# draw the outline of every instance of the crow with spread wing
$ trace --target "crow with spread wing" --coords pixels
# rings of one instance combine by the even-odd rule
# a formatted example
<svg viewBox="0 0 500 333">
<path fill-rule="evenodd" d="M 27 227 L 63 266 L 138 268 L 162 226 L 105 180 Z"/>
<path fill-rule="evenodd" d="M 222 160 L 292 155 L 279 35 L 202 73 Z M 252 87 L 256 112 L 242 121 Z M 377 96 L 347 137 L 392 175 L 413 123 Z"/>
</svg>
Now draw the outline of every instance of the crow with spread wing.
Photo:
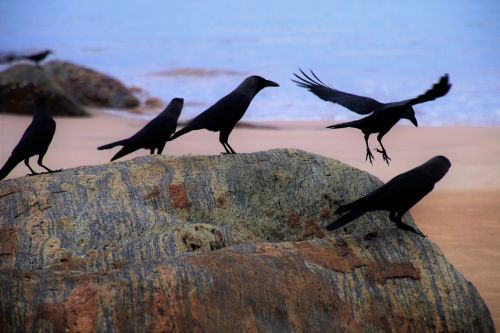
<svg viewBox="0 0 500 333">
<path fill-rule="evenodd" d="M 382 154 L 382 158 L 388 164 L 391 159 L 381 141 L 384 135 L 401 119 L 408 119 L 417 127 L 418 125 L 413 105 L 430 101 L 443 96 L 452 88 L 447 74 L 441 77 L 440 80 L 424 93 L 414 98 L 397 102 L 387 103 L 383 103 L 371 98 L 352 94 L 340 91 L 329 86 L 322 82 L 313 72 L 309 75 L 300 70 L 302 77 L 294 73 L 297 80 L 292 79 L 297 85 L 307 89 L 317 96 L 324 100 L 339 104 L 356 113 L 369 116 L 353 121 L 334 125 L 326 127 L 333 129 L 350 127 L 359 129 L 363 132 L 366 145 L 366 160 L 373 164 L 373 158 L 368 142 L 369 136 L 374 133 L 378 133 L 377 138 L 381 148 L 375 150 Z"/>
</svg>

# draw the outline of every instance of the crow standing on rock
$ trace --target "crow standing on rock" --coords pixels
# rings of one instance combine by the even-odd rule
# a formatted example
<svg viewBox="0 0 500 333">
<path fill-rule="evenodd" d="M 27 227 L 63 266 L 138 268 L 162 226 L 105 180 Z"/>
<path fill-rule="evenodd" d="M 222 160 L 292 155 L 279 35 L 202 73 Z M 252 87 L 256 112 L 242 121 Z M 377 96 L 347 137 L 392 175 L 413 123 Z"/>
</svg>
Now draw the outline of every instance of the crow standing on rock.
<svg viewBox="0 0 500 333">
<path fill-rule="evenodd" d="M 219 141 L 224 148 L 226 154 L 235 154 L 234 149 L 229 145 L 228 140 L 230 134 L 236 124 L 244 115 L 252 100 L 259 91 L 266 87 L 279 87 L 277 83 L 265 79 L 259 76 L 249 76 L 241 84 L 230 93 L 221 99 L 209 108 L 190 121 L 189 124 L 174 134 L 174 135 L 167 140 L 171 141 L 193 130 L 205 129 L 216 132 L 220 132 Z"/>
<path fill-rule="evenodd" d="M 1 54 L 0 57 L 0 64 L 3 63 L 9 63 L 20 60 L 28 60 L 34 62 L 36 67 L 40 69 L 41 68 L 39 64 L 39 63 L 45 59 L 48 55 L 54 53 L 50 50 L 47 50 L 43 51 L 31 54 L 17 54 L 13 53 Z"/>
<path fill-rule="evenodd" d="M 123 148 L 115 154 L 111 160 L 112 161 L 131 153 L 141 148 L 150 150 L 151 154 L 154 154 L 156 148 L 158 154 L 161 154 L 168 139 L 176 130 L 177 122 L 183 107 L 183 98 L 174 98 L 160 114 L 148 123 L 138 132 L 129 138 L 98 147 L 98 150 L 109 149 L 118 146 L 123 146 Z"/>
<path fill-rule="evenodd" d="M 35 155 L 39 155 L 37 164 L 42 167 L 50 173 L 59 171 L 61 170 L 52 170 L 42 164 L 43 159 L 51 142 L 56 129 L 56 124 L 47 105 L 47 102 L 45 98 L 39 97 L 34 102 L 34 109 L 33 120 L 24 133 L 21 139 L 12 152 L 11 155 L 0 171 L 0 180 L 6 177 L 23 159 L 25 163 L 30 170 L 32 175 L 39 174 L 33 170 L 29 164 L 29 158 Z"/>
<path fill-rule="evenodd" d="M 296 84 L 307 89 L 322 99 L 328 101 L 342 105 L 352 111 L 362 115 L 369 114 L 369 116 L 354 121 L 333 125 L 326 127 L 332 129 L 350 127 L 357 128 L 361 130 L 364 134 L 366 146 L 366 158 L 372 165 L 373 158 L 368 142 L 370 134 L 374 133 L 378 133 L 377 139 L 382 149 L 376 149 L 376 151 L 382 154 L 382 158 L 388 164 L 391 159 L 381 141 L 384 135 L 402 118 L 410 120 L 417 127 L 418 125 L 414 110 L 412 106 L 416 104 L 427 102 L 443 96 L 450 90 L 451 85 L 447 74 L 441 77 L 439 81 L 423 94 L 418 97 L 398 102 L 386 103 L 382 103 L 368 97 L 360 96 L 340 91 L 330 87 L 322 82 L 311 70 L 311 77 L 301 70 L 300 71 L 304 77 L 294 74 L 298 81 L 292 79 Z"/>
<path fill-rule="evenodd" d="M 425 196 L 431 192 L 437 182 L 445 176 L 451 166 L 450 160 L 443 156 L 436 156 L 425 163 L 396 177 L 367 195 L 351 203 L 341 206 L 336 210 L 335 214 L 345 214 L 327 226 L 326 229 L 331 230 L 337 229 L 366 213 L 372 211 L 381 210 L 385 210 L 390 212 L 389 218 L 398 228 L 416 233 L 421 236 L 426 237 L 421 232 L 402 222 L 402 217 L 405 213 Z"/>
<path fill-rule="evenodd" d="M 41 68 L 40 67 L 39 63 L 45 59 L 49 54 L 54 53 L 50 50 L 47 50 L 33 54 L 21 56 L 18 57 L 18 59 L 22 59 L 29 60 L 35 63 L 35 65 L 37 68 Z"/>
</svg>

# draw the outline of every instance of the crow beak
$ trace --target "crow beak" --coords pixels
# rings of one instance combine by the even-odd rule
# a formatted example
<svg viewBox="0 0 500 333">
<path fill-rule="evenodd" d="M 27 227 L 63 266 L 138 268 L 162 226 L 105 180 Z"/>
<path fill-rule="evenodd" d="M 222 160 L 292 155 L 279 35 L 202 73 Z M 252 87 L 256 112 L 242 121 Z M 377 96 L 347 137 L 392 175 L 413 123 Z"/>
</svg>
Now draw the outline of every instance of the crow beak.
<svg viewBox="0 0 500 333">
<path fill-rule="evenodd" d="M 414 116 L 408 119 L 413 123 L 415 127 L 418 127 L 418 123 L 417 120 Z"/>
<path fill-rule="evenodd" d="M 266 80 L 266 86 L 271 87 L 280 87 L 278 86 L 280 85 L 275 82 L 268 80 Z"/>
</svg>

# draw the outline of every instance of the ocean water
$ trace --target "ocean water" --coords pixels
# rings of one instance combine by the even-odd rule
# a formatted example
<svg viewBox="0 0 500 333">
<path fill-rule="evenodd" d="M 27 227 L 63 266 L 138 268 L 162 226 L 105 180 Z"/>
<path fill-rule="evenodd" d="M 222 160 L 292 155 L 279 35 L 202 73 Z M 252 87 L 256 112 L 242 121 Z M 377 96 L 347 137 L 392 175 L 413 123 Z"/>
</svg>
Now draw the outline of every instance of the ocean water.
<svg viewBox="0 0 500 333">
<path fill-rule="evenodd" d="M 373 2 L 359 0 L 345 1 L 332 0 L 316 1 L 264 1 L 196 0 L 178 1 L 42 0 L 1 0 L 0 5 L 0 52 L 35 50 L 49 48 L 55 51 L 53 58 L 76 62 L 115 76 L 127 84 L 140 86 L 153 95 L 167 101 L 174 97 L 183 97 L 187 102 L 181 118 L 191 118 L 229 92 L 248 75 L 257 74 L 279 83 L 282 87 L 265 89 L 255 98 L 245 116 L 245 120 L 347 120 L 359 117 L 340 106 L 325 102 L 289 81 L 299 68 L 314 70 L 322 80 L 341 90 L 372 97 L 384 103 L 413 97 L 425 91 L 444 73 L 449 73 L 453 87 L 449 94 L 440 99 L 416 106 L 418 122 L 425 125 L 467 125 L 500 126 L 500 0 L 441 0 L 395 1 L 384 0 Z M 188 75 L 168 76 L 154 73 L 185 68 L 215 71 L 215 75 L 199 76 Z"/>
</svg>

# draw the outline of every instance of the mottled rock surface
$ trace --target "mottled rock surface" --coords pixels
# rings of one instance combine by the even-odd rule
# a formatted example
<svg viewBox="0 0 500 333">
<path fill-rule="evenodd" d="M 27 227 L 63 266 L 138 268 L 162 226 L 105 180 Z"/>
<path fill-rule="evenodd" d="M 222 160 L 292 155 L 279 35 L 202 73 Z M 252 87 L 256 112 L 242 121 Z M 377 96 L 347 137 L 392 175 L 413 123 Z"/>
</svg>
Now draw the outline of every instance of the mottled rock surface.
<svg viewBox="0 0 500 333">
<path fill-rule="evenodd" d="M 147 156 L 128 161 L 66 170 L 58 173 L 0 181 L 0 319 L 4 331 L 113 331 L 242 332 L 410 331 L 485 332 L 494 330 L 488 310 L 475 288 L 447 260 L 434 243 L 411 233 L 395 229 L 384 212 L 369 213 L 337 233 L 326 233 L 323 227 L 330 222 L 336 207 L 367 193 L 381 184 L 375 177 L 334 160 L 300 151 L 283 149 L 251 154 L 177 157 Z M 412 224 L 412 218 L 407 214 L 405 221 Z"/>
</svg>

